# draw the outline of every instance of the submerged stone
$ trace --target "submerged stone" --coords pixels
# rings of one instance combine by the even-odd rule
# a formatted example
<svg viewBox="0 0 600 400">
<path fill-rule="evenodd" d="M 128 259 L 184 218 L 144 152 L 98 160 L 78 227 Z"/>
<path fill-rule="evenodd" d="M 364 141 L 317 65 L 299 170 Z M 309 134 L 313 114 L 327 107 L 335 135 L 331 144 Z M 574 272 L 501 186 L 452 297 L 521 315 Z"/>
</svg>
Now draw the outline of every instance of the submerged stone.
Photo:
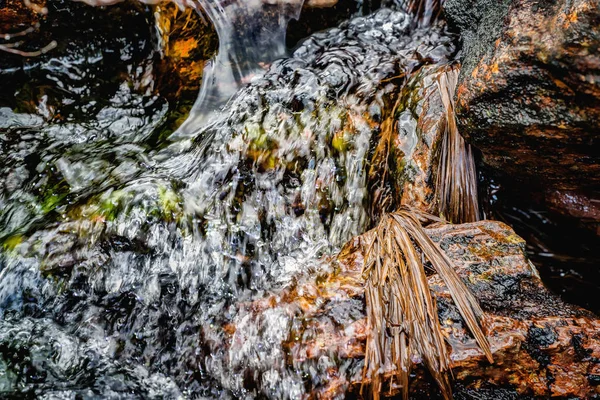
<svg viewBox="0 0 600 400">
<path fill-rule="evenodd" d="M 35 57 L 29 57 L 3 52 L 0 63 L 0 163 L 5 173 L 0 179 L 0 240 L 25 233 L 35 225 L 60 219 L 71 204 L 126 181 L 149 167 L 148 153 L 160 148 L 168 137 L 186 117 L 196 97 L 205 60 L 210 58 L 216 47 L 214 33 L 198 13 L 176 11 L 176 5 L 159 4 L 155 13 L 147 6 L 133 2 L 102 8 L 69 1 L 53 1 L 47 5 L 47 15 L 40 18 L 39 26 L 18 39 L 24 42 L 23 49 L 32 50 L 51 39 L 58 44 L 53 50 Z"/>
</svg>

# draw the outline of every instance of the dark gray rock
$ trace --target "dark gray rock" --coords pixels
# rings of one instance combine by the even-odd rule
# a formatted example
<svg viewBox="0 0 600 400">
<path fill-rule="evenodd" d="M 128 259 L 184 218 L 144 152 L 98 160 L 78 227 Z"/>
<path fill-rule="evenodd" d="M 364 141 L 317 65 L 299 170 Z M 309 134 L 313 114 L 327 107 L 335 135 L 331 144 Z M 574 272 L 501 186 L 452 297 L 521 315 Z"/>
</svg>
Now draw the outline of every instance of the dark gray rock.
<svg viewBox="0 0 600 400">
<path fill-rule="evenodd" d="M 569 215 L 584 221 L 593 231 L 598 229 L 598 214 L 594 207 L 585 207 L 587 203 L 594 205 L 600 182 L 599 144 L 597 139 L 600 119 L 600 13 L 598 2 L 589 0 L 532 2 L 528 1 L 448 0 L 445 5 L 446 17 L 462 33 L 463 43 L 461 79 L 457 91 L 457 115 L 459 128 L 464 137 L 482 151 L 484 163 L 497 173 L 512 182 L 527 183 L 527 190 L 551 199 L 549 206 L 560 214 Z M 572 198 L 585 200 L 573 203 Z"/>
</svg>

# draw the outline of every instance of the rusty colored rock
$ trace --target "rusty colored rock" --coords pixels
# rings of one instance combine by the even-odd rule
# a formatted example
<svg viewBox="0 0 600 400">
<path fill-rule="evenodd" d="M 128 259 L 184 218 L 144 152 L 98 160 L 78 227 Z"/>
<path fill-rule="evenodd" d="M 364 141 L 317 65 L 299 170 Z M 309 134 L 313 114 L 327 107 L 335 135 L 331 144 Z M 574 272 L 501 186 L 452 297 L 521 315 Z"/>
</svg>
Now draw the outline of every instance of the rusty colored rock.
<svg viewBox="0 0 600 400">
<path fill-rule="evenodd" d="M 600 5 L 594 0 L 535 2 L 521 0 L 501 1 L 480 0 L 476 1 L 448 0 L 445 6 L 447 16 L 461 31 L 464 43 L 463 70 L 457 93 L 457 116 L 461 133 L 482 152 L 484 162 L 506 178 L 530 184 L 529 190 L 553 197 L 548 201 L 553 209 L 563 214 L 577 217 L 582 204 L 594 202 L 600 182 L 600 155 L 597 138 L 600 121 L 600 39 Z M 596 230 L 600 221 L 597 213 L 592 212 L 582 216 Z M 574 196 L 582 201 L 572 202 Z"/>
<path fill-rule="evenodd" d="M 11 36 L 17 34 L 16 38 L 20 37 L 19 33 L 32 28 L 40 20 L 40 15 L 35 11 L 42 8 L 44 4 L 37 1 L 33 3 L 31 7 L 27 7 L 23 1 L 24 0 L 7 0 L 0 3 L 0 35 L 3 41 L 5 35 Z"/>
<path fill-rule="evenodd" d="M 204 68 L 206 64 L 216 53 L 218 45 L 218 37 L 215 29 L 210 20 L 202 11 L 190 7 L 181 9 L 174 1 L 163 1 L 153 6 L 154 15 L 159 36 L 162 57 L 157 63 L 157 87 L 158 91 L 165 94 L 174 111 L 169 117 L 165 128 L 161 134 L 161 138 L 165 138 L 178 128 L 187 118 L 201 87 Z"/>
<path fill-rule="evenodd" d="M 594 199 L 575 191 L 571 191 L 549 190 L 546 194 L 546 203 L 549 209 L 569 216 L 577 219 L 590 226 L 596 226 L 596 235 L 600 236 L 600 226 L 595 223 L 600 220 L 600 202 L 594 200 Z"/>
<path fill-rule="evenodd" d="M 202 74 L 205 62 L 215 55 L 218 44 L 217 34 L 206 15 L 201 15 L 197 10 L 190 8 L 181 9 L 174 3 L 169 1 L 160 3 L 154 6 L 154 12 L 157 28 L 159 32 L 163 56 L 162 62 L 159 67 L 163 75 L 160 85 L 176 89 L 172 95 L 173 100 L 179 97 L 184 93 L 198 93 L 202 80 Z"/>
<path fill-rule="evenodd" d="M 444 334 L 450 347 L 456 395 L 462 392 L 477 393 L 484 398 L 496 398 L 498 391 L 512 395 L 541 397 L 556 396 L 587 398 L 600 393 L 597 386 L 600 372 L 600 320 L 585 310 L 566 304 L 546 289 L 540 280 L 534 267 L 525 256 L 524 241 L 502 222 L 483 221 L 462 225 L 438 224 L 425 229 L 429 236 L 438 243 L 456 265 L 457 271 L 478 299 L 485 312 L 485 331 L 491 345 L 495 363 L 490 364 L 465 328 L 444 284 L 435 273 L 428 278 L 436 300 Z M 311 398 L 332 398 L 358 392 L 362 383 L 362 362 L 367 334 L 364 310 L 363 281 L 360 275 L 364 257 L 371 233 L 369 232 L 350 241 L 325 273 L 305 277 L 283 292 L 246 306 L 248 313 L 258 319 L 264 312 L 288 314 L 293 331 L 282 345 L 288 355 L 287 368 L 314 376 L 322 373 L 328 378 L 312 382 Z M 438 390 L 429 384 L 423 368 L 418 368 L 410 387 L 412 394 Z M 231 355 L 243 344 L 244 329 L 231 326 Z M 399 394 L 399 388 L 393 384 L 385 388 L 383 395 Z"/>
</svg>

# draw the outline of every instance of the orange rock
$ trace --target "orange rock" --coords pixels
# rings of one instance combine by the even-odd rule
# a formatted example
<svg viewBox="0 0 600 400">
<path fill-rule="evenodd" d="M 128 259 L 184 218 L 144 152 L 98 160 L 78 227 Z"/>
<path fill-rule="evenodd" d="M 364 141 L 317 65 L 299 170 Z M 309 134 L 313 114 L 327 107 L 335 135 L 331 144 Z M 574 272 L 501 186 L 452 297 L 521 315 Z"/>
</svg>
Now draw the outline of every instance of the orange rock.
<svg viewBox="0 0 600 400">
<path fill-rule="evenodd" d="M 478 391 L 489 390 L 502 390 L 518 395 L 579 397 L 584 398 L 600 393 L 596 385 L 600 370 L 600 320 L 585 310 L 564 303 L 545 288 L 524 252 L 524 242 L 507 226 L 499 222 L 483 221 L 475 223 L 459 225 L 438 224 L 427 229 L 428 235 L 442 247 L 456 265 L 457 271 L 479 300 L 485 312 L 485 328 L 494 356 L 494 364 L 489 363 L 464 327 L 445 285 L 437 275 L 430 275 L 429 282 L 438 305 L 439 316 L 451 353 L 454 380 L 458 390 Z M 348 243 L 326 273 L 316 276 L 307 276 L 286 290 L 250 307 L 253 318 L 260 318 L 261 313 L 285 310 L 295 328 L 283 345 L 289 355 L 287 367 L 299 372 L 313 370 L 325 360 L 335 360 L 327 369 L 328 378 L 313 382 L 309 379 L 306 384 L 310 386 L 310 398 L 335 398 L 351 392 L 358 392 L 362 383 L 362 360 L 367 336 L 361 273 L 363 258 L 370 239 L 370 231 Z M 429 385 L 424 370 L 418 368 L 411 392 L 438 390 Z M 398 394 L 398 386 L 392 383 L 381 395 Z M 230 352 L 235 352 L 241 341 L 231 343 Z M 392 377 L 392 371 L 387 370 L 387 376 Z"/>
</svg>

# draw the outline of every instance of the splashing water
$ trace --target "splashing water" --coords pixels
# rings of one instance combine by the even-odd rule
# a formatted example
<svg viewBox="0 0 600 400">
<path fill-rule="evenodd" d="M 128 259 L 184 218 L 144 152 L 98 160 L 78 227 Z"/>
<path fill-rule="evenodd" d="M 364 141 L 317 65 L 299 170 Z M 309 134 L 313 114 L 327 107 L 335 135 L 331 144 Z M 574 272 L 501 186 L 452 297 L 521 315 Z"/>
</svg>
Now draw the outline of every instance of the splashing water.
<svg viewBox="0 0 600 400">
<path fill-rule="evenodd" d="M 230 398 L 239 397 L 300 398 L 327 385 L 327 369 L 335 365 L 346 388 L 354 375 L 360 374 L 362 362 L 334 357 L 291 363 L 283 343 L 294 341 L 294 326 L 303 322 L 298 312 L 274 307 L 253 318 L 249 304 L 282 290 L 298 279 L 333 269 L 331 260 L 346 241 L 369 228 L 368 161 L 385 111 L 408 78 L 423 65 L 443 65 L 454 59 L 455 39 L 440 25 L 415 29 L 410 16 L 401 10 L 382 9 L 371 15 L 352 19 L 337 28 L 315 34 L 302 43 L 290 57 L 274 61 L 265 73 L 237 92 L 225 109 L 197 130 L 198 113 L 187 124 L 185 138 L 159 150 L 148 147 L 150 132 L 156 123 L 142 107 L 121 115 L 130 120 L 141 112 L 140 134 L 123 135 L 116 143 L 96 139 L 97 132 L 110 133 L 110 127 L 83 124 L 71 128 L 80 133 L 79 140 L 61 123 L 45 125 L 20 114 L 2 138 L 2 158 L 12 151 L 4 149 L 10 135 L 13 148 L 43 138 L 39 156 L 6 164 L 9 174 L 20 167 L 37 172 L 18 184 L 5 185 L 1 195 L 3 252 L 0 257 L 0 392 L 44 398 L 181 398 Z M 32 214 L 21 199 L 35 203 L 34 187 L 59 187 L 61 196 L 45 201 L 32 224 Z M 131 93 L 130 85 L 120 85 L 120 94 L 106 108 L 160 101 Z M 229 44 L 238 58 L 231 64 L 250 65 L 250 57 L 242 56 L 233 31 Z M 361 316 L 341 309 L 335 318 L 342 328 Z M 223 89 L 216 69 L 218 95 L 209 90 L 201 96 L 220 98 L 234 89 Z M 226 82 L 246 76 L 253 67 L 225 73 Z M 96 153 L 74 159 L 74 154 L 93 147 Z M 235 29 L 234 22 L 223 20 L 223 28 Z M 239 3 L 211 11 L 225 13 Z M 269 57 L 284 55 L 278 46 Z M 417 135 L 414 129 L 404 135 Z"/>
</svg>

